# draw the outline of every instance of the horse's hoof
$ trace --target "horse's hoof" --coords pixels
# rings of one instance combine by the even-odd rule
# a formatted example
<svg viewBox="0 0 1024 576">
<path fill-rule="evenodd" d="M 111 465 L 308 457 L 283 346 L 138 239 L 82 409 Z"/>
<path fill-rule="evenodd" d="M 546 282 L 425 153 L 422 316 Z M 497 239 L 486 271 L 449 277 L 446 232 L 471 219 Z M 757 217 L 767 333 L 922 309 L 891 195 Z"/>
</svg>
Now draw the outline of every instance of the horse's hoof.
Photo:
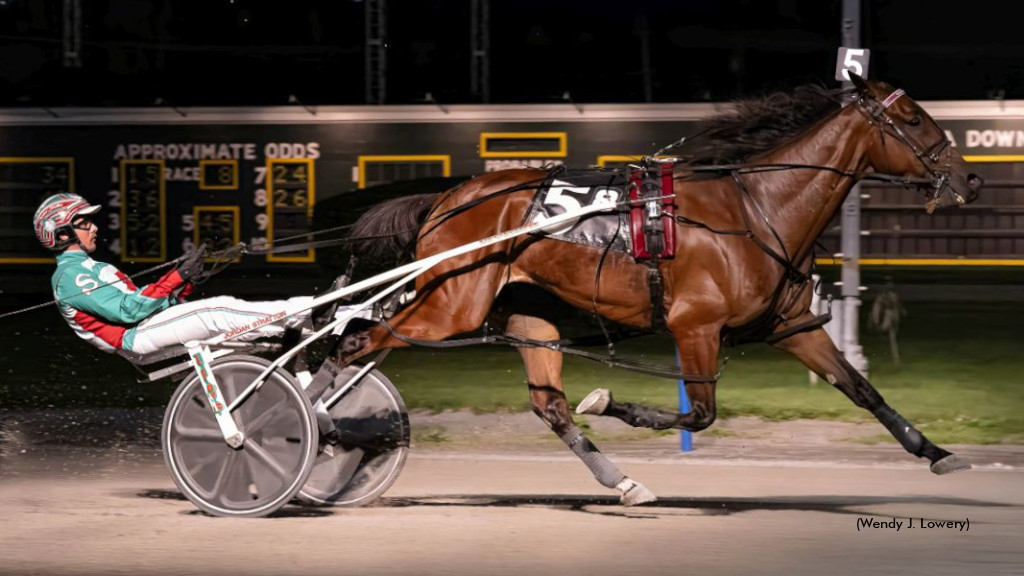
<svg viewBox="0 0 1024 576">
<path fill-rule="evenodd" d="M 624 506 L 633 506 L 652 502 L 657 500 L 656 496 L 641 484 L 627 477 L 622 480 L 616 487 L 622 492 L 620 499 L 620 503 Z"/>
<path fill-rule="evenodd" d="M 606 389 L 600 388 L 594 390 L 583 399 L 578 405 L 576 409 L 576 414 L 586 414 L 601 415 L 607 408 L 612 398 L 610 391 Z"/>
<path fill-rule="evenodd" d="M 972 468 L 971 463 L 955 454 L 951 454 L 935 462 L 930 465 L 930 469 L 934 474 L 941 475 L 947 474 L 964 470 L 968 470 Z"/>
</svg>

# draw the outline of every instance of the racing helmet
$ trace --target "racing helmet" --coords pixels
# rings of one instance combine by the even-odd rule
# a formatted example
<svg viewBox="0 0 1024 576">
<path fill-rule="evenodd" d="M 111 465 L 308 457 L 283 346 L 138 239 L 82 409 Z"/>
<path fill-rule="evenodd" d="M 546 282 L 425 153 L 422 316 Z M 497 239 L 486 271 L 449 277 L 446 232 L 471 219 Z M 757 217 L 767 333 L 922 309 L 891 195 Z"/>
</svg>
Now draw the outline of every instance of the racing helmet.
<svg viewBox="0 0 1024 576">
<path fill-rule="evenodd" d="M 33 223 L 35 234 L 43 246 L 51 250 L 61 250 L 77 242 L 77 236 L 72 225 L 73 220 L 79 215 L 90 215 L 99 211 L 101 207 L 96 205 L 91 205 L 81 196 L 71 193 L 58 193 L 49 197 L 41 203 L 33 218 Z M 60 239 L 61 234 L 67 235 L 66 239 Z"/>
</svg>

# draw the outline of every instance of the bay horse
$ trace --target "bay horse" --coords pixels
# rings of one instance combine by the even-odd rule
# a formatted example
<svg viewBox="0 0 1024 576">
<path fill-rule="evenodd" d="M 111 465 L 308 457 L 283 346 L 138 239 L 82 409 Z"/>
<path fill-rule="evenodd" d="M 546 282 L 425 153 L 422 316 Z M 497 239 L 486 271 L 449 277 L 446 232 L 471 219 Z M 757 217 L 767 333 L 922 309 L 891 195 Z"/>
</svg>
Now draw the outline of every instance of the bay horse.
<svg viewBox="0 0 1024 576">
<path fill-rule="evenodd" d="M 707 120 L 706 128 L 680 145 L 672 175 L 676 258 L 657 263 L 663 279 L 662 318 L 657 318 L 650 291 L 648 266 L 637 262 L 630 254 L 563 242 L 540 235 L 509 241 L 447 261 L 415 280 L 415 298 L 390 319 L 390 326 L 375 326 L 357 337 L 349 337 L 336 354 L 342 365 L 380 349 L 406 346 L 409 340 L 438 341 L 482 327 L 500 294 L 522 284 L 537 286 L 567 304 L 622 324 L 647 329 L 661 325 L 676 341 L 691 411 L 677 414 L 634 403 L 616 401 L 606 389 L 594 390 L 577 408 L 577 412 L 615 417 L 635 427 L 700 431 L 715 422 L 720 347 L 726 338 L 766 341 L 791 354 L 878 419 L 910 454 L 929 459 L 933 473 L 943 474 L 971 467 L 967 461 L 935 445 L 885 402 L 880 394 L 840 353 L 810 310 L 813 287 L 809 281 L 814 245 L 856 182 L 867 176 L 884 174 L 922 185 L 929 209 L 962 205 L 976 199 L 983 181 L 971 172 L 937 123 L 911 97 L 887 84 L 852 76 L 854 88 L 843 91 L 807 86 L 788 92 L 738 102 L 733 109 Z M 400 198 L 377 205 L 361 217 L 350 235 L 354 238 L 378 237 L 358 247 L 360 253 L 379 254 L 410 249 L 420 259 L 521 225 L 547 170 L 513 169 L 482 175 L 443 193 Z M 623 473 L 587 439 L 573 421 L 561 381 L 562 353 L 555 347 L 520 347 L 533 411 L 567 444 L 604 486 L 618 490 L 625 506 L 651 501 L 655 495 Z M 545 308 L 502 297 L 503 333 L 525 341 L 558 341 L 560 333 Z"/>
</svg>

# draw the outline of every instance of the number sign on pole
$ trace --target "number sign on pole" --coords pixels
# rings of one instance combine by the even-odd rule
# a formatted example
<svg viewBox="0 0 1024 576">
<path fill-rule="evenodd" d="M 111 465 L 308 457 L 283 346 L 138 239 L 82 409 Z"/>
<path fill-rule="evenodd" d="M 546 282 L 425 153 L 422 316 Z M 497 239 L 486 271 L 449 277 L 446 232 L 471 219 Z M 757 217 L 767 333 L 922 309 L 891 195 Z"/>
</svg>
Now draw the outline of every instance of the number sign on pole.
<svg viewBox="0 0 1024 576">
<path fill-rule="evenodd" d="M 850 82 L 850 72 L 862 77 L 867 78 L 870 54 L 870 50 L 861 48 L 843 47 L 839 47 L 836 67 L 835 80 L 842 82 Z"/>
</svg>

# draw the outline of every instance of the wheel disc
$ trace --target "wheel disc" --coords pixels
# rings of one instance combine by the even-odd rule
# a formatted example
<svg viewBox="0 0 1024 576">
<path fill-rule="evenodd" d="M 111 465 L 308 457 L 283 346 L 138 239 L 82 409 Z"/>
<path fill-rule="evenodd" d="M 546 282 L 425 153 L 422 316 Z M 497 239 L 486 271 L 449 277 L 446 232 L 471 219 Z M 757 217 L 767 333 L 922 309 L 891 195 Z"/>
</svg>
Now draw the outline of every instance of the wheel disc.
<svg viewBox="0 0 1024 576">
<path fill-rule="evenodd" d="M 404 464 L 408 451 L 410 432 L 407 411 L 399 393 L 385 376 L 373 369 L 328 410 L 338 434 L 331 442 L 321 437 L 319 452 L 307 482 L 299 494 L 300 500 L 314 505 L 359 506 L 368 504 L 385 492 L 396 480 Z M 323 399 L 328 400 L 358 372 L 359 366 L 351 366 L 343 370 L 324 394 Z"/>
<path fill-rule="evenodd" d="M 190 500 L 203 510 L 218 516 L 263 516 L 276 510 L 288 502 L 303 485 L 311 467 L 316 448 L 316 429 L 311 407 L 300 387 L 286 372 L 277 371 L 234 412 L 235 419 L 245 436 L 242 446 L 236 450 L 226 444 L 198 379 L 194 377 L 183 383 L 169 405 L 164 424 L 163 445 L 166 462 L 177 485 Z M 226 359 L 212 366 L 226 404 L 230 404 L 262 371 L 268 363 L 258 358 L 239 357 Z"/>
</svg>

